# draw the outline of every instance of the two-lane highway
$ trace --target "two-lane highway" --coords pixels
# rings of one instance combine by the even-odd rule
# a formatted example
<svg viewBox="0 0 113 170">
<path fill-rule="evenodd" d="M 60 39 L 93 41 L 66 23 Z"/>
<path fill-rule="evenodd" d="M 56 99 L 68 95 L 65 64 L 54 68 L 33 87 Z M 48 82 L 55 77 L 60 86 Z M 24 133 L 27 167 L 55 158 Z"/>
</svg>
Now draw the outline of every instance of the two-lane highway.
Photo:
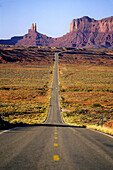
<svg viewBox="0 0 113 170">
<path fill-rule="evenodd" d="M 35 126 L 28 126 L 15 129 L 9 131 L 5 133 L 0 134 L 0 170 L 5 169 L 14 169 L 18 170 L 22 169 L 39 170 L 90 170 L 98 170 L 96 169 L 103 170 L 113 170 L 113 138 L 107 136 L 84 128 L 79 128 L 66 125 L 62 122 L 59 106 L 58 80 L 58 53 L 55 56 L 55 64 L 54 77 L 52 89 L 51 100 L 49 112 L 48 117 L 45 123 Z"/>
<path fill-rule="evenodd" d="M 60 113 L 59 102 L 59 98 L 58 87 L 59 89 L 58 84 L 58 54 L 56 54 L 55 57 L 55 63 L 54 76 L 53 80 L 52 91 L 50 105 L 50 109 L 48 117 L 46 122 L 48 123 L 46 124 L 52 124 L 50 123 L 54 124 L 58 124 L 56 125 L 61 124 L 63 124 L 62 118 Z"/>
</svg>

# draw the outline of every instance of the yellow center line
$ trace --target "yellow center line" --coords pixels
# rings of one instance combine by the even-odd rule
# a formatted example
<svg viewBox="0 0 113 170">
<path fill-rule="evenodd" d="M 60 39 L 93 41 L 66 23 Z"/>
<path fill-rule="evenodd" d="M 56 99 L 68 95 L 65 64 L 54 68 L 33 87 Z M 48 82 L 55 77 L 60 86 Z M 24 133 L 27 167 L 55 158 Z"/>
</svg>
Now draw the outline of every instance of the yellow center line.
<svg viewBox="0 0 113 170">
<path fill-rule="evenodd" d="M 59 145 L 56 143 L 54 143 L 54 147 L 57 147 Z"/>
<path fill-rule="evenodd" d="M 57 131 L 57 128 L 55 126 L 55 131 Z"/>
<path fill-rule="evenodd" d="M 59 134 L 56 132 L 54 132 L 54 134 Z"/>
<path fill-rule="evenodd" d="M 54 155 L 53 158 L 54 161 L 59 161 L 59 155 Z"/>
<path fill-rule="evenodd" d="M 54 137 L 54 139 L 58 139 L 58 137 Z"/>
</svg>

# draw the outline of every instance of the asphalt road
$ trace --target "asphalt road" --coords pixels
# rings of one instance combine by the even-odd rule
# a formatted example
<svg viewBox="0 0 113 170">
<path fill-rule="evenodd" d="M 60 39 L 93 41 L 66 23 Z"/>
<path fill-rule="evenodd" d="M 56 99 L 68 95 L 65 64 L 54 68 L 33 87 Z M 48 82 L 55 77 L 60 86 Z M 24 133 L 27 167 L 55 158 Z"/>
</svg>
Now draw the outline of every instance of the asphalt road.
<svg viewBox="0 0 113 170">
<path fill-rule="evenodd" d="M 14 129 L 0 134 L 0 170 L 4 169 L 23 170 L 27 169 L 30 170 L 78 170 L 113 170 L 113 138 L 88 129 L 69 126 L 64 124 L 62 120 L 59 107 L 58 80 L 58 67 L 57 69 L 58 61 L 58 57 L 56 53 L 56 59 L 54 76 L 50 107 L 48 117 L 45 123 L 35 126 L 27 126 Z"/>
</svg>

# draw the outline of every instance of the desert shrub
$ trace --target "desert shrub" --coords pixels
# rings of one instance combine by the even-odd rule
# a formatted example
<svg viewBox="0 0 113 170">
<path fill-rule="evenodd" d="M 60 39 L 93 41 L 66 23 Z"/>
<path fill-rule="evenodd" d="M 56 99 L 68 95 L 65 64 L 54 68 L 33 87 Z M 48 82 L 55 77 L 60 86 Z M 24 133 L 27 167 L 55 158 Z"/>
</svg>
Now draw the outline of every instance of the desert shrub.
<svg viewBox="0 0 113 170">
<path fill-rule="evenodd" d="M 113 93 L 113 90 L 112 89 L 108 89 L 105 91 L 112 93 Z"/>
<path fill-rule="evenodd" d="M 46 91 L 44 91 L 46 90 L 42 91 L 41 90 L 40 95 L 45 96 L 46 95 Z"/>
<path fill-rule="evenodd" d="M 86 91 L 90 92 L 94 90 L 93 89 L 89 89 Z"/>
<path fill-rule="evenodd" d="M 1 87 L 0 90 L 10 90 L 10 88 L 8 87 Z"/>
<path fill-rule="evenodd" d="M 67 91 L 64 89 L 59 90 L 62 92 L 63 92 Z"/>
<path fill-rule="evenodd" d="M 62 95 L 61 97 L 61 100 L 64 101 L 65 101 L 65 99 Z"/>
<path fill-rule="evenodd" d="M 100 107 L 102 106 L 98 103 L 95 103 L 91 106 L 94 107 Z"/>
<path fill-rule="evenodd" d="M 78 114 L 83 114 L 83 115 L 88 113 L 88 110 L 84 109 L 80 109 L 78 112 Z"/>
</svg>

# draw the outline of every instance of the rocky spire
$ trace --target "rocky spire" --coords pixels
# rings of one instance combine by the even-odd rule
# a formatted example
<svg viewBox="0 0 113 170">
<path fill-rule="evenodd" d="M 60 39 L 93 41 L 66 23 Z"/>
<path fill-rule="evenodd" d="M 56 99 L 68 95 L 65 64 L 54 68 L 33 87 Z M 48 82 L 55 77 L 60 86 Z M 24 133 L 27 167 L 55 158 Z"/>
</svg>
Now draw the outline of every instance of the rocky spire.
<svg viewBox="0 0 113 170">
<path fill-rule="evenodd" d="M 33 32 L 37 32 L 37 28 L 36 23 L 34 23 L 36 24 L 32 23 L 31 29 L 28 29 L 28 33 Z"/>
<path fill-rule="evenodd" d="M 36 23 L 35 24 L 34 31 L 37 32 Z"/>
<path fill-rule="evenodd" d="M 34 30 L 34 24 L 32 22 L 31 30 Z"/>
</svg>

